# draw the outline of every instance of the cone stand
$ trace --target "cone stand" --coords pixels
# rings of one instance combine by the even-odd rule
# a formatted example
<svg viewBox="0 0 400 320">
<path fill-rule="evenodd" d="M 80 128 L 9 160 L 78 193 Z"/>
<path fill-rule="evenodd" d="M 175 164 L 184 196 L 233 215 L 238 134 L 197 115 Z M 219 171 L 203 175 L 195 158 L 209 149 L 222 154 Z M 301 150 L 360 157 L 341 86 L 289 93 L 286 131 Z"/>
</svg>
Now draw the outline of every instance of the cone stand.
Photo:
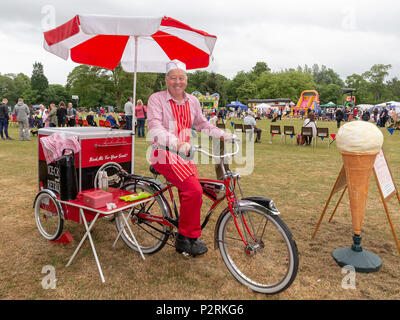
<svg viewBox="0 0 400 320">
<path fill-rule="evenodd" d="M 351 247 L 335 249 L 332 254 L 333 258 L 340 266 L 351 265 L 355 268 L 355 271 L 363 273 L 375 272 L 379 270 L 382 264 L 381 259 L 373 253 L 363 249 L 361 245 L 361 228 L 365 213 L 367 197 L 368 195 L 369 183 L 377 153 L 356 153 L 341 151 L 348 186 L 353 228 L 353 244 Z"/>
</svg>

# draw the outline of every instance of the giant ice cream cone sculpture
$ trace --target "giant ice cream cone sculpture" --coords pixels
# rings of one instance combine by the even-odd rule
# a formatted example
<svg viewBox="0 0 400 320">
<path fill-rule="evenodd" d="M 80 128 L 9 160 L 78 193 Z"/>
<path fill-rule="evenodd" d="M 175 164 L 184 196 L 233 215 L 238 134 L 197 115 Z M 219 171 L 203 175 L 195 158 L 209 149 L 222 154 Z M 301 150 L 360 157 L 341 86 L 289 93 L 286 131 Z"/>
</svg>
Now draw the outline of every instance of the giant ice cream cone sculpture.
<svg viewBox="0 0 400 320">
<path fill-rule="evenodd" d="M 348 188 L 351 212 L 352 217 L 353 233 L 357 235 L 361 234 L 362 223 L 364 218 L 368 193 L 370 179 L 375 159 L 378 153 L 374 152 L 364 153 L 357 153 L 341 151 L 344 166 L 346 174 L 347 184 Z"/>
<path fill-rule="evenodd" d="M 383 136 L 380 130 L 374 125 L 368 122 L 362 121 L 353 121 L 340 128 L 336 137 L 337 145 L 342 156 L 344 166 L 346 174 L 347 184 L 349 192 L 349 196 L 353 228 L 354 235 L 360 235 L 363 220 L 365 213 L 370 179 L 376 156 L 380 151 L 383 141 Z"/>
</svg>

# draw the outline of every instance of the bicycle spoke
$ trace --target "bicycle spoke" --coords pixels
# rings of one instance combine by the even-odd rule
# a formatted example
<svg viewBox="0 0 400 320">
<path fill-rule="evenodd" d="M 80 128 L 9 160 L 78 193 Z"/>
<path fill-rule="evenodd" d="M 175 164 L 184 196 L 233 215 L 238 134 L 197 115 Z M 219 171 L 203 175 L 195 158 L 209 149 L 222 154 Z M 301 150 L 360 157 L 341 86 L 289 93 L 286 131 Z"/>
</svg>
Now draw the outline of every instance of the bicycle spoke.
<svg viewBox="0 0 400 320">
<path fill-rule="evenodd" d="M 154 253 L 161 249 L 166 243 L 170 235 L 168 231 L 169 227 L 156 221 L 146 220 L 146 217 L 141 218 L 136 215 L 141 214 L 150 214 L 156 218 L 163 219 L 170 216 L 170 215 L 164 208 L 168 207 L 164 204 L 164 199 L 161 194 L 154 196 L 149 202 L 143 203 L 131 210 L 130 213 L 129 223 L 131 228 L 140 247 L 145 254 L 149 254 Z M 138 179 L 137 179 L 135 184 L 130 184 L 125 187 L 126 190 L 139 192 L 140 191 L 147 192 L 153 195 L 157 192 L 150 185 L 143 183 Z M 126 230 L 122 230 L 121 238 L 132 250 L 139 251 L 134 240 Z M 115 221 L 119 231 L 123 228 L 125 229 L 124 224 L 119 215 L 117 215 Z"/>
<path fill-rule="evenodd" d="M 155 238 L 161 241 L 162 239 L 157 237 L 157 236 L 152 233 L 139 224 L 135 224 L 144 231 L 151 235 Z M 153 229 L 157 231 L 162 234 L 167 234 L 167 233 L 163 231 L 158 229 L 150 224 L 146 222 L 144 222 L 142 223 Z"/>
<path fill-rule="evenodd" d="M 227 215 L 223 218 L 218 232 L 219 246 L 222 257 L 229 270 L 236 279 L 256 291 L 266 293 L 275 293 L 280 291 L 290 285 L 296 275 L 298 262 L 297 257 L 297 250 L 286 232 L 280 225 L 284 223 L 278 217 L 269 215 L 261 210 L 252 207 L 248 209 L 241 208 L 241 223 L 235 224 L 233 216 Z M 244 238 L 250 241 L 247 246 L 243 246 L 243 240 L 239 236 L 239 231 Z"/>
</svg>

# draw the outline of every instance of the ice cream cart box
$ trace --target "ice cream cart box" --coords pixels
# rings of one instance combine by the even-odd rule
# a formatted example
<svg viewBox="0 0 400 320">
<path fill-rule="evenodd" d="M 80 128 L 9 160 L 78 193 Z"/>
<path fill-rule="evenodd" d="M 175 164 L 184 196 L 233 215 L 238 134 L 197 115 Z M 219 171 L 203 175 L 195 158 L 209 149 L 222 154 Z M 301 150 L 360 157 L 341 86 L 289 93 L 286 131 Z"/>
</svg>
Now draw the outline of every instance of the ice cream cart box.
<svg viewBox="0 0 400 320">
<path fill-rule="evenodd" d="M 79 191 L 90 189 L 94 187 L 94 179 L 99 168 L 104 164 L 108 162 L 115 162 L 119 164 L 127 171 L 131 173 L 132 146 L 132 131 L 126 130 L 118 130 L 100 127 L 58 127 L 56 128 L 45 128 L 39 129 L 38 134 L 39 140 L 44 137 L 57 133 L 61 135 L 64 139 L 70 137 L 75 136 L 79 143 L 81 151 L 75 154 L 75 162 Z M 40 142 L 38 145 L 39 188 L 51 189 L 57 193 L 60 193 L 60 177 L 58 167 L 53 163 L 47 164 L 43 150 L 43 146 Z"/>
</svg>

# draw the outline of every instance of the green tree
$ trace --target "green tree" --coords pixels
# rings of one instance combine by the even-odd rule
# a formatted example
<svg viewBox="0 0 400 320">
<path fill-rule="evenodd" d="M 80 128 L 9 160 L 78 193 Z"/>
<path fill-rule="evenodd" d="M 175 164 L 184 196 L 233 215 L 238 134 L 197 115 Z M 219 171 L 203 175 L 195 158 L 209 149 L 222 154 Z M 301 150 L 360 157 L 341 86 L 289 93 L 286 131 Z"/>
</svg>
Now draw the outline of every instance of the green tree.
<svg viewBox="0 0 400 320">
<path fill-rule="evenodd" d="M 229 81 L 225 76 L 212 72 L 198 70 L 193 73 L 188 73 L 188 79 L 187 92 L 191 93 L 195 91 L 198 91 L 203 94 L 209 93 L 210 94 L 218 93 L 220 96 L 220 103 L 219 105 L 223 106 L 227 104 L 228 100 L 227 85 L 225 83 Z"/>
<path fill-rule="evenodd" d="M 362 75 L 365 79 L 369 80 L 371 89 L 373 91 L 374 95 L 374 103 L 380 103 L 382 99 L 387 93 L 385 92 L 386 88 L 384 81 L 385 79 L 389 74 L 388 70 L 392 67 L 390 64 L 386 65 L 382 64 L 376 64 L 372 66 L 370 70 L 366 72 Z"/>
<path fill-rule="evenodd" d="M 16 99 L 15 90 L 15 84 L 13 80 L 10 76 L 11 75 L 1 75 L 0 73 L 0 99 L 4 98 L 4 97 L 8 99 L 10 104 L 15 104 L 17 97 Z"/>
<path fill-rule="evenodd" d="M 37 91 L 41 94 L 48 86 L 48 80 L 44 74 L 43 67 L 43 65 L 39 62 L 35 62 L 33 65 L 33 69 L 31 79 L 31 89 Z"/>
<path fill-rule="evenodd" d="M 342 103 L 342 99 L 341 88 L 344 86 L 340 86 L 334 83 L 329 84 L 321 87 L 318 91 L 321 104 L 325 104 L 329 102 L 332 102 L 336 104 L 340 104 Z"/>
<path fill-rule="evenodd" d="M 399 101 L 400 99 L 400 80 L 396 77 L 391 80 L 387 82 L 387 89 L 389 90 L 390 94 L 390 99 L 387 100 L 392 100 Z"/>
<path fill-rule="evenodd" d="M 371 90 L 370 83 L 361 75 L 356 74 L 352 74 L 346 78 L 345 84 L 346 86 L 347 87 L 356 89 L 354 95 L 356 99 L 356 105 L 359 104 L 374 104 L 374 95 L 372 91 Z M 342 98 L 342 102 L 343 104 L 343 100 Z"/>
<path fill-rule="evenodd" d="M 252 69 L 251 73 L 257 77 L 259 77 L 262 73 L 267 72 L 271 72 L 271 70 L 268 66 L 267 63 L 263 62 L 257 62 L 255 66 Z"/>
<path fill-rule="evenodd" d="M 39 104 L 42 102 L 42 98 L 40 92 L 39 94 L 38 90 L 34 90 L 30 88 L 29 88 L 23 92 L 22 95 L 21 95 L 27 105 L 31 104 L 36 105 L 34 104 Z"/>
<path fill-rule="evenodd" d="M 311 69 L 311 73 L 317 86 L 321 87 L 331 84 L 335 84 L 341 87 L 343 87 L 344 83 L 339 74 L 337 74 L 334 70 L 323 65 L 320 67 L 316 64 L 315 63 Z"/>
<path fill-rule="evenodd" d="M 44 91 L 42 95 L 42 103 L 47 106 L 51 104 L 52 103 L 58 104 L 60 101 L 64 101 L 66 103 L 71 101 L 71 95 L 69 95 L 65 87 L 59 84 L 49 84 L 48 88 L 44 90 Z"/>
<path fill-rule="evenodd" d="M 67 78 L 66 90 L 72 95 L 76 95 L 79 96 L 79 105 L 82 107 L 92 108 L 97 106 L 102 105 L 105 100 L 105 96 L 110 95 L 110 93 L 107 89 L 105 83 L 104 78 L 99 75 L 101 68 L 90 66 L 85 65 L 81 65 L 74 68 L 69 74 Z"/>
<path fill-rule="evenodd" d="M 256 82 L 259 91 L 258 98 L 270 99 L 279 98 L 286 98 L 291 99 L 294 103 L 298 100 L 302 91 L 316 88 L 316 85 L 312 76 L 310 73 L 297 70 L 293 70 L 289 71 L 285 71 L 276 73 L 266 73 L 262 74 Z"/>
<path fill-rule="evenodd" d="M 256 96 L 257 92 L 257 87 L 254 83 L 247 79 L 236 88 L 236 93 L 238 100 L 242 103 L 246 104 L 249 99 L 251 99 Z"/>
</svg>

